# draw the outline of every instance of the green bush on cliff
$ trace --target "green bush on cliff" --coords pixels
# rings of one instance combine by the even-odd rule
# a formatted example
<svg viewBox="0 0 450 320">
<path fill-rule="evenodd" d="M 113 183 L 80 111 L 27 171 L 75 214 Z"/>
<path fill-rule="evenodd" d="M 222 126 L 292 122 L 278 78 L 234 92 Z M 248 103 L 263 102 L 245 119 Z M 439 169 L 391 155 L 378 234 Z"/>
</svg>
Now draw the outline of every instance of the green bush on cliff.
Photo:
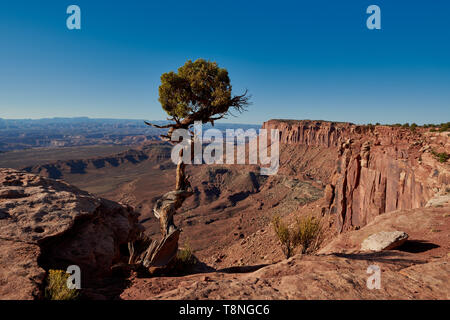
<svg viewBox="0 0 450 320">
<path fill-rule="evenodd" d="M 441 132 L 450 131 L 450 122 L 446 122 L 448 123 L 441 123 L 439 130 L 439 132 Z"/>
<path fill-rule="evenodd" d="M 450 157 L 450 155 L 449 154 L 445 152 L 441 153 L 437 153 L 436 151 L 432 150 L 431 152 L 436 158 L 439 162 L 443 163 L 447 162 Z"/>
</svg>

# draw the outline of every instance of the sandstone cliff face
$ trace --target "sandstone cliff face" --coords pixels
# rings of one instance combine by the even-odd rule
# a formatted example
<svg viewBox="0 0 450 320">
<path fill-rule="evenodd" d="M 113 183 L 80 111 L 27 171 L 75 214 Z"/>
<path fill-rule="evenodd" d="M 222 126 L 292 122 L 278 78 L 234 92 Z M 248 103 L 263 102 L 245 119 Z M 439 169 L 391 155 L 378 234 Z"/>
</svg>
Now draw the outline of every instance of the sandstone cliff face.
<svg viewBox="0 0 450 320">
<path fill-rule="evenodd" d="M 334 173 L 319 176 L 323 183 L 328 184 L 325 195 L 328 200 L 328 211 L 336 215 L 336 222 L 340 232 L 365 225 L 380 214 L 400 209 L 411 209 L 425 206 L 428 201 L 436 195 L 447 192 L 450 174 L 449 164 L 441 164 L 431 155 L 431 149 L 441 152 L 450 150 L 450 141 L 448 133 L 432 133 L 421 130 L 414 132 L 408 129 L 380 126 L 363 126 L 346 123 L 315 121 L 270 120 L 262 126 L 267 129 L 280 129 L 280 144 L 302 148 L 309 147 L 321 148 L 329 151 L 328 156 L 336 159 L 333 168 L 323 166 L 323 170 Z"/>
<path fill-rule="evenodd" d="M 121 260 L 121 247 L 134 240 L 141 228 L 137 221 L 138 216 L 132 209 L 111 201 L 95 197 L 64 182 L 10 169 L 0 169 L 0 299 L 30 299 L 42 297 L 42 288 L 47 268 L 53 268 L 66 270 L 67 266 L 74 264 L 81 268 L 82 280 L 108 274 L 113 264 Z"/>
</svg>

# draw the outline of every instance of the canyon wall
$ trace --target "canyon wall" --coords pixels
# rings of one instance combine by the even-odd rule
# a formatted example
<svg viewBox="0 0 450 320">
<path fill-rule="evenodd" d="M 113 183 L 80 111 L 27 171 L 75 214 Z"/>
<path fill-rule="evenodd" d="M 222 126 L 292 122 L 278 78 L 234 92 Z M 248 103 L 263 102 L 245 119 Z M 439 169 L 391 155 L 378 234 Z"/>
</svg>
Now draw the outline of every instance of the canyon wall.
<svg viewBox="0 0 450 320">
<path fill-rule="evenodd" d="M 148 143 L 136 148 L 108 156 L 104 156 L 86 159 L 68 160 L 62 160 L 51 162 L 46 164 L 42 164 L 21 168 L 21 170 L 31 173 L 38 174 L 42 176 L 54 179 L 62 179 L 69 174 L 84 174 L 89 171 L 93 171 L 104 168 L 118 167 L 124 164 L 137 164 L 147 160 L 162 161 L 170 159 L 171 146 L 166 143 Z"/>
<path fill-rule="evenodd" d="M 325 196 L 328 202 L 325 210 L 336 216 L 336 224 L 340 232 L 364 226 L 380 214 L 400 209 L 408 209 L 424 207 L 431 198 L 438 194 L 447 193 L 450 176 L 449 163 L 441 163 L 433 156 L 432 151 L 441 152 L 450 150 L 449 132 L 432 133 L 420 127 L 414 131 L 407 128 L 384 126 L 367 126 L 348 123 L 303 120 L 299 121 L 289 120 L 271 120 L 262 124 L 265 129 L 278 129 L 281 146 L 280 163 L 285 166 L 289 162 L 282 159 L 293 152 L 291 148 L 321 148 L 323 154 L 335 161 L 333 166 L 325 166 L 321 169 L 329 173 L 320 175 L 317 170 L 316 174 L 325 186 Z M 304 166 L 300 158 L 296 166 Z M 282 150 L 289 149 L 289 154 Z"/>
</svg>

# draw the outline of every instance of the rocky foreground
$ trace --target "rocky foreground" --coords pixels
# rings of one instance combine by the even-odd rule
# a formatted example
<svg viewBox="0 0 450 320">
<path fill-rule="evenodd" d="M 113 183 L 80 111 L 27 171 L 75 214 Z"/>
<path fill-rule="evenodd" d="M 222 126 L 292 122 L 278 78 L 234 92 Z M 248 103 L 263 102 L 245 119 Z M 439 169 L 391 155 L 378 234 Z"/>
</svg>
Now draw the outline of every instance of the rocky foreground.
<svg viewBox="0 0 450 320">
<path fill-rule="evenodd" d="M 107 200 L 95 197 L 64 182 L 46 178 L 10 169 L 0 169 L 0 299 L 27 299 L 42 298 L 45 277 L 48 269 L 66 269 L 68 265 L 76 264 L 81 267 L 83 283 L 97 277 L 110 274 L 112 265 L 121 262 L 121 248 L 134 239 L 141 228 L 137 221 L 137 216 L 132 209 Z"/>
<path fill-rule="evenodd" d="M 132 279 L 133 285 L 123 291 L 120 297 L 124 299 L 450 299 L 450 202 L 445 207 L 407 210 L 388 213 L 379 217 L 362 229 L 343 234 L 331 242 L 316 255 L 297 255 L 289 259 L 270 265 L 224 269 L 213 272 L 196 274 L 182 277 L 162 277 L 146 279 L 136 277 Z M 377 252 L 362 252 L 361 243 L 370 235 L 381 230 L 389 231 L 404 230 L 409 236 L 408 240 L 395 249 Z M 369 289 L 366 282 L 371 275 L 366 270 L 372 265 L 378 266 L 381 271 L 381 289 Z"/>
</svg>

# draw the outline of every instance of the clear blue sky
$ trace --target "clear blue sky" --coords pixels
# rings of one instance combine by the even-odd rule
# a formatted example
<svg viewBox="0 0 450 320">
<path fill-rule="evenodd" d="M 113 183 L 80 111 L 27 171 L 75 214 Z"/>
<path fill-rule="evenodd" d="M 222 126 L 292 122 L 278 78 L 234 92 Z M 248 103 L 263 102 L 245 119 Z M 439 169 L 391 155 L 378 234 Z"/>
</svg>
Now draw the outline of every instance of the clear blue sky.
<svg viewBox="0 0 450 320">
<path fill-rule="evenodd" d="M 425 1 L 382 0 L 308 1 L 242 1 L 195 1 L 97 1 L 91 0 L 25 1 L 18 0 L 0 2 L 0 118 L 29 118 L 79 116 L 142 119 L 164 119 L 165 115 L 156 98 L 161 73 L 176 69 L 188 59 L 204 58 L 216 61 L 229 71 L 235 93 L 240 93 L 247 87 L 253 96 L 253 104 L 245 114 L 227 121 L 247 123 L 259 123 L 271 118 L 319 119 L 365 123 L 417 122 L 421 123 L 450 121 L 450 0 Z M 66 29 L 66 7 L 71 4 L 80 5 L 82 15 L 82 30 Z M 372 4 L 380 5 L 382 30 L 367 30 L 365 9 Z"/>
</svg>

